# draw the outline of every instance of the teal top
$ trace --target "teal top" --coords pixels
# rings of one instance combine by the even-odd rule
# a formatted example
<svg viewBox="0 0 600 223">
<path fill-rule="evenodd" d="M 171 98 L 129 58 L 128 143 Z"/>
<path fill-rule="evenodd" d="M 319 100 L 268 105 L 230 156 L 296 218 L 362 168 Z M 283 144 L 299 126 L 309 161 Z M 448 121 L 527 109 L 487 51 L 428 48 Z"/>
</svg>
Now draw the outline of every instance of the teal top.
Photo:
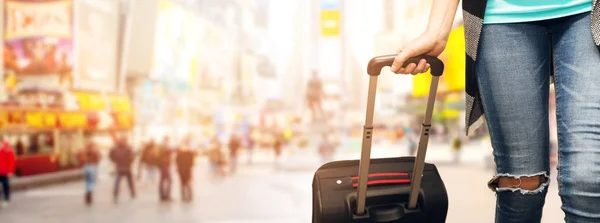
<svg viewBox="0 0 600 223">
<path fill-rule="evenodd" d="M 537 21 L 563 17 L 591 11 L 592 7 L 592 0 L 488 0 L 487 3 L 484 19 L 484 24 L 505 23 L 513 23 Z"/>
</svg>

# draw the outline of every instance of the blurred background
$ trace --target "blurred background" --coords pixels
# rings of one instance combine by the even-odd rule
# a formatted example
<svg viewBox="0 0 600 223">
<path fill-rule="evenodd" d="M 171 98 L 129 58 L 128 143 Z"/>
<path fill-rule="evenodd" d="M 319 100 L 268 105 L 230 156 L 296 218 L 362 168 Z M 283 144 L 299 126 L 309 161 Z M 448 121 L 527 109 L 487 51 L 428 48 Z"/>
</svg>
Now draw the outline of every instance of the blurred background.
<svg viewBox="0 0 600 223">
<path fill-rule="evenodd" d="M 311 181 L 315 170 L 326 161 L 359 158 L 368 84 L 366 64 L 374 56 L 392 53 L 425 30 L 432 1 L 356 0 L 6 0 L 2 2 L 3 34 L 3 69 L 0 75 L 0 136 L 16 154 L 15 173 L 11 178 L 12 192 L 10 201 L 0 209 L 0 222 L 129 222 L 290 223 L 311 221 Z M 493 222 L 495 197 L 485 184 L 495 174 L 487 127 L 483 125 L 466 138 L 464 122 L 465 53 L 462 14 L 458 11 L 446 50 L 441 57 L 447 67 L 439 87 L 427 160 L 438 165 L 450 197 L 449 222 Z M 407 156 L 414 153 L 431 75 L 392 75 L 385 67 L 377 89 L 373 157 Z M 133 153 L 128 166 L 135 193 L 130 196 L 126 180 L 121 180 L 120 198 L 113 193 L 115 180 L 121 173 L 118 148 L 131 148 Z M 563 217 L 555 183 L 551 185 L 543 222 L 556 222 Z M 85 203 L 90 165 L 94 167 L 93 205 Z M 191 194 L 181 193 L 180 180 L 191 174 Z M 167 174 L 172 180 L 171 192 L 158 192 Z M 90 162 L 87 147 L 95 147 L 99 153 L 98 162 Z"/>
</svg>

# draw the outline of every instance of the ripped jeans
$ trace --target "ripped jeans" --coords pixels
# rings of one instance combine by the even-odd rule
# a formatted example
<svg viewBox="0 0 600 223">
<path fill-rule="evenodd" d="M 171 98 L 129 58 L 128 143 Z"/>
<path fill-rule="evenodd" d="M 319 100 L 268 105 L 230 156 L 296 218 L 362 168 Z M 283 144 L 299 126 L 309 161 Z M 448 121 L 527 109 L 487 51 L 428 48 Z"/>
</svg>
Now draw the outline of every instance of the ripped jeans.
<svg viewBox="0 0 600 223">
<path fill-rule="evenodd" d="M 550 73 L 555 72 L 556 109 L 559 146 L 558 183 L 565 219 L 567 223 L 600 222 L 600 54 L 593 42 L 590 27 L 590 12 L 557 19 L 536 22 L 504 24 L 485 24 L 482 30 L 476 66 L 479 86 L 492 144 L 498 175 L 489 183 L 497 195 L 496 214 L 496 223 L 521 222 L 527 223 L 540 222 L 548 186 L 550 179 L 540 184 L 539 188 L 530 190 L 514 187 L 493 187 L 498 177 L 509 177 L 518 178 L 530 176 L 549 176 L 549 115 L 548 110 Z"/>
</svg>

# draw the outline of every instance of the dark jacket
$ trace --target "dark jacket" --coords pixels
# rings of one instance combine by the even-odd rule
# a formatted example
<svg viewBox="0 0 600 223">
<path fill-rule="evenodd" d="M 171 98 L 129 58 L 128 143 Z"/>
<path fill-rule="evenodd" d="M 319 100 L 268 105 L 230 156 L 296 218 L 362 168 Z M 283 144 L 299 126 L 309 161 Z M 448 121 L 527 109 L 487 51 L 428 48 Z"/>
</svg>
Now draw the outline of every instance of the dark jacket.
<svg viewBox="0 0 600 223">
<path fill-rule="evenodd" d="M 110 153 L 110 157 L 111 161 L 115 163 L 118 172 L 129 172 L 131 169 L 132 164 L 135 158 L 134 153 L 131 147 L 124 143 L 120 143 L 113 148 Z"/>
<path fill-rule="evenodd" d="M 143 164 L 153 166 L 157 165 L 158 153 L 156 150 L 156 145 L 153 143 L 149 143 L 145 145 L 142 151 L 140 160 Z"/>
<path fill-rule="evenodd" d="M 100 162 L 101 157 L 100 153 L 96 147 L 92 146 L 88 146 L 88 148 L 86 148 L 81 152 L 80 157 L 83 164 L 96 165 Z"/>
<path fill-rule="evenodd" d="M 465 30 L 466 58 L 466 115 L 465 119 L 467 128 L 466 129 L 468 135 L 469 128 L 483 117 L 484 113 L 477 81 L 476 70 L 476 61 L 480 37 L 482 29 L 487 2 L 487 0 L 464 0 L 462 2 L 464 26 Z M 596 46 L 600 51 L 600 6 L 595 2 L 598 0 L 594 0 L 594 6 L 592 10 L 591 27 L 594 41 Z"/>
<path fill-rule="evenodd" d="M 168 147 L 164 146 L 160 149 L 159 154 L 157 164 L 160 169 L 167 169 L 171 166 L 172 160 L 172 152 Z"/>
<path fill-rule="evenodd" d="M 176 159 L 177 169 L 180 171 L 184 171 L 189 170 L 194 166 L 196 153 L 193 151 L 187 150 L 185 151 L 181 150 L 177 152 Z"/>
</svg>

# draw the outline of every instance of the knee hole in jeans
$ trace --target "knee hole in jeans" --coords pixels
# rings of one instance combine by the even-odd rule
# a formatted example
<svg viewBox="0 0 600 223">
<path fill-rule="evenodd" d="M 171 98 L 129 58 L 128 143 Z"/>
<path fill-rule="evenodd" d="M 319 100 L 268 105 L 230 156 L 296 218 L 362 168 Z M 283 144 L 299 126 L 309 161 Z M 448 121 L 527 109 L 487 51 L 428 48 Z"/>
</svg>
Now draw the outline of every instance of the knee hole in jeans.
<svg viewBox="0 0 600 223">
<path fill-rule="evenodd" d="M 519 191 L 523 194 L 534 194 L 542 192 L 549 183 L 548 175 L 545 173 L 537 173 L 539 174 L 527 175 L 521 175 L 499 174 L 497 175 L 488 182 L 488 187 L 495 192 L 508 191 L 516 192 Z"/>
</svg>

